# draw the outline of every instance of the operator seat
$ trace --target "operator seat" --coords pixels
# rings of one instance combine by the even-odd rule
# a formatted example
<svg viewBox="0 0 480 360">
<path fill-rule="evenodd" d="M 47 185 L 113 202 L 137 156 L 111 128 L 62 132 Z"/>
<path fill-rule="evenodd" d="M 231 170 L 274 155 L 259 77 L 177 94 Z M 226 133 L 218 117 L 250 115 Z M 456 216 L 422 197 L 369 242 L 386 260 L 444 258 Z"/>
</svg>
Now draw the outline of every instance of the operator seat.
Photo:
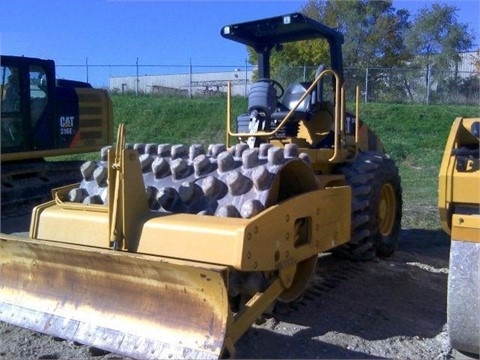
<svg viewBox="0 0 480 360">
<path fill-rule="evenodd" d="M 306 92 L 313 82 L 296 82 L 289 85 L 280 100 L 276 98 L 274 89 L 272 84 L 277 82 L 272 79 L 270 84 L 268 79 L 262 79 L 252 85 L 248 99 L 248 113 L 237 116 L 237 130 L 240 132 L 246 132 L 269 131 L 275 129 L 285 118 L 289 112 L 295 108 L 301 98 Z M 330 106 L 323 106 L 322 95 L 323 97 L 323 80 L 321 80 L 313 91 L 305 97 L 292 114 L 289 119 L 278 132 L 276 136 L 285 137 L 296 137 L 300 135 L 308 139 L 312 147 L 317 147 L 321 136 L 322 140 L 330 130 L 333 118 Z M 316 77 L 327 68 L 325 65 L 320 65 L 316 71 Z M 302 128 L 306 128 L 306 136 L 298 133 Z"/>
<path fill-rule="evenodd" d="M 332 129 L 334 122 L 334 106 L 333 99 L 329 100 L 324 98 L 324 77 L 316 85 L 312 92 L 306 96 L 293 113 L 282 129 L 284 134 L 288 136 L 292 136 L 305 139 L 311 148 L 331 148 L 333 145 L 333 134 Z M 271 115 L 272 119 L 272 127 L 277 126 L 286 116 L 290 110 L 294 109 L 298 102 L 312 84 L 312 82 L 297 82 L 290 85 L 285 92 L 280 102 L 276 112 Z M 317 69 L 315 75 L 315 79 L 328 67 L 322 64 Z"/>
<path fill-rule="evenodd" d="M 301 82 L 296 82 L 288 86 L 281 100 L 278 104 L 277 110 L 271 116 L 274 121 L 280 123 L 286 116 L 296 105 L 300 99 L 304 94 L 308 88 L 309 83 Z M 308 113 L 310 109 L 311 95 L 307 95 L 305 99 L 301 102 L 292 115 L 290 119 L 295 121 L 304 120 L 308 120 Z"/>
<path fill-rule="evenodd" d="M 277 111 L 272 114 L 272 118 L 277 121 L 282 121 L 288 113 L 288 112 L 294 108 L 300 99 L 311 85 L 313 81 L 311 82 L 296 82 L 289 85 L 284 94 L 279 104 Z M 291 119 L 297 121 L 304 120 L 309 121 L 312 117 L 312 113 L 314 109 L 314 105 L 322 101 L 323 95 L 323 79 L 317 83 L 316 87 L 311 94 L 307 95 L 300 105 L 296 109 Z M 327 67 L 322 63 L 317 69 L 315 75 L 315 80 Z"/>
</svg>

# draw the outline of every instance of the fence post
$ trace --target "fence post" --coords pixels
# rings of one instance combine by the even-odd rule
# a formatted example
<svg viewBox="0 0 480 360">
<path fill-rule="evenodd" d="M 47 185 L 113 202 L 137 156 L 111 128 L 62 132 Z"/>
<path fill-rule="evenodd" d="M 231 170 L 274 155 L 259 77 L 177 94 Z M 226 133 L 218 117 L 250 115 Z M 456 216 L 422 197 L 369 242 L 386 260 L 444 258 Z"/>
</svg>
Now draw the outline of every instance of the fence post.
<svg viewBox="0 0 480 360">
<path fill-rule="evenodd" d="M 364 100 L 366 104 L 368 101 L 368 83 L 369 69 L 367 65 L 366 69 L 365 78 L 365 91 Z"/>
<path fill-rule="evenodd" d="M 136 84 L 135 88 L 136 96 L 138 96 L 139 79 L 139 59 L 137 56 L 136 61 Z"/>
<path fill-rule="evenodd" d="M 429 105 L 430 89 L 430 64 L 427 64 L 426 75 L 426 104 Z"/>
<path fill-rule="evenodd" d="M 192 65 L 192 61 L 190 57 L 189 64 L 189 97 L 190 99 L 193 97 L 192 80 L 193 82 Z"/>
<path fill-rule="evenodd" d="M 86 57 L 86 81 L 88 84 L 89 80 L 89 76 L 88 61 L 88 57 Z"/>
<path fill-rule="evenodd" d="M 245 93 L 244 97 L 247 98 L 248 98 L 248 59 L 245 59 Z"/>
</svg>

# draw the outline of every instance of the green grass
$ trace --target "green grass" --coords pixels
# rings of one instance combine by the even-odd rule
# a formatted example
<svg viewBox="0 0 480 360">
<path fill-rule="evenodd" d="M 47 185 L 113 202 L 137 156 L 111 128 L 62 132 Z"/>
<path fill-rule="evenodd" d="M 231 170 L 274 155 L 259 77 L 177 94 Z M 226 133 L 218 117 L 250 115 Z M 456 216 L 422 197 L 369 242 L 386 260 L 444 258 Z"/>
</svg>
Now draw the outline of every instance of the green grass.
<svg viewBox="0 0 480 360">
<path fill-rule="evenodd" d="M 126 124 L 128 142 L 139 142 L 170 143 L 174 144 L 181 143 L 185 144 L 202 143 L 225 143 L 226 115 L 227 111 L 226 99 L 221 97 L 188 99 L 176 97 L 141 96 L 141 97 L 117 95 L 112 97 L 114 105 L 114 117 L 116 126 L 121 122 Z M 242 98 L 232 98 L 232 118 L 237 114 L 245 112 L 246 100 Z"/>
<path fill-rule="evenodd" d="M 439 229 L 437 204 L 438 171 L 446 140 L 452 123 L 456 117 L 480 117 L 480 108 L 476 106 L 388 104 L 368 103 L 360 105 L 360 116 L 369 125 L 382 141 L 387 151 L 396 161 L 402 180 L 404 199 L 403 228 Z M 175 97 L 120 95 L 112 95 L 114 111 L 115 128 L 122 122 L 126 124 L 127 132 L 127 142 L 186 144 L 198 143 L 202 144 L 225 143 L 226 107 L 226 99 L 222 97 L 188 99 Z M 232 119 L 246 111 L 247 103 L 244 98 L 232 98 Z M 81 156 L 77 155 L 75 159 L 86 159 L 93 160 L 98 158 L 98 154 Z"/>
<path fill-rule="evenodd" d="M 479 107 L 465 106 L 437 105 L 429 105 L 371 104 L 361 104 L 361 116 L 380 137 L 392 156 L 399 161 L 408 163 L 412 166 L 427 167 L 433 162 L 438 162 L 453 120 L 458 116 L 469 117 L 480 115 Z"/>
<path fill-rule="evenodd" d="M 437 202 L 438 190 L 438 171 L 445 145 L 452 123 L 456 117 L 480 117 L 480 108 L 472 106 L 436 105 L 362 104 L 360 113 L 362 118 L 382 140 L 389 154 L 394 158 L 400 171 L 404 198 L 403 227 L 410 227 L 430 229 L 439 228 Z"/>
</svg>

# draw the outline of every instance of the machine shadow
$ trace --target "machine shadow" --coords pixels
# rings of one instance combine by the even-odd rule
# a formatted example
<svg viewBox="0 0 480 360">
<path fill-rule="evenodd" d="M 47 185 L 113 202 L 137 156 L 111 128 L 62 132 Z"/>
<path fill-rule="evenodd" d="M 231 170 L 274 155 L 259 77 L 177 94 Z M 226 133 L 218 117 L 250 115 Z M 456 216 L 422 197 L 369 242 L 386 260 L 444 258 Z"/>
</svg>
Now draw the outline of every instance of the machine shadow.
<svg viewBox="0 0 480 360">
<path fill-rule="evenodd" d="M 373 351 L 368 353 L 361 351 L 366 347 L 375 349 L 382 340 L 393 346 L 401 346 L 402 341 L 435 338 L 444 328 L 446 321 L 447 279 L 448 273 L 449 237 L 440 230 L 406 229 L 401 232 L 398 250 L 392 257 L 365 263 L 349 262 L 330 255 L 319 258 L 311 286 L 301 299 L 290 305 L 278 305 L 272 316 L 265 324 L 251 328 L 237 345 L 239 357 L 244 357 L 246 347 L 249 353 L 261 358 L 373 358 L 387 354 Z"/>
</svg>

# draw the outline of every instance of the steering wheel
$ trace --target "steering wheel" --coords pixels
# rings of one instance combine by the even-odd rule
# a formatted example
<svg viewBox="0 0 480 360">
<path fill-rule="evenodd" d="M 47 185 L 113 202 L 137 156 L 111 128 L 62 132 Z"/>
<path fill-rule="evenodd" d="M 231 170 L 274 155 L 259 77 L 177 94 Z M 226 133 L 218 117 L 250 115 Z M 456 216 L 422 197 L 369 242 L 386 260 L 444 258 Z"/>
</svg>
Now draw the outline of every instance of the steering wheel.
<svg viewBox="0 0 480 360">
<path fill-rule="evenodd" d="M 276 98 L 278 99 L 282 97 L 285 91 L 282 85 L 277 81 L 272 79 L 266 78 L 261 78 L 263 79 L 259 79 L 258 82 L 266 82 L 270 84 L 275 88 L 276 92 Z"/>
</svg>

